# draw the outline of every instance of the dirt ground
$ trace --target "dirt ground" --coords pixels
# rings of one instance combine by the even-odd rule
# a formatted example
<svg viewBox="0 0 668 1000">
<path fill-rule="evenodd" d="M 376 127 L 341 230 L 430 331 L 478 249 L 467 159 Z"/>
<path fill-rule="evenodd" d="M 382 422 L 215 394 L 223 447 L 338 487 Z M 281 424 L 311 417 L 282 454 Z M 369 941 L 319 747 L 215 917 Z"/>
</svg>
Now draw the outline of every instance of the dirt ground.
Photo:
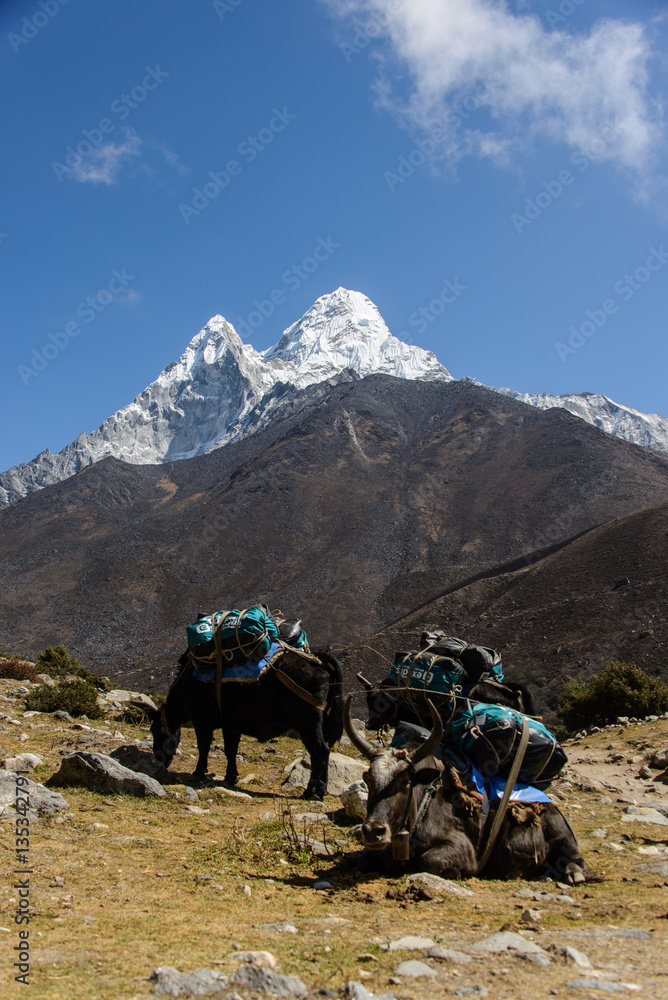
<svg viewBox="0 0 668 1000">
<path fill-rule="evenodd" d="M 149 978 L 154 968 L 167 964 L 185 972 L 203 967 L 233 973 L 236 951 L 266 949 L 276 956 L 281 973 L 299 976 L 315 996 L 339 996 L 347 981 L 359 981 L 373 994 L 415 999 L 456 996 L 504 998 L 639 996 L 668 998 L 668 826 L 650 822 L 642 810 L 668 804 L 668 784 L 637 777 L 639 768 L 668 743 L 668 719 L 599 731 L 568 743 L 569 765 L 551 791 L 576 832 L 588 865 L 605 880 L 570 889 L 548 882 L 466 880 L 471 895 L 416 901 L 401 899 L 407 876 L 368 874 L 359 869 L 359 847 L 338 798 L 328 797 L 321 808 L 281 792 L 285 766 L 302 754 L 301 744 L 286 738 L 264 745 L 242 739 L 239 789 L 250 797 L 234 798 L 215 788 L 198 789 L 197 802 L 187 799 L 184 785 L 171 786 L 163 799 L 102 796 L 80 788 L 62 788 L 69 812 L 34 822 L 31 829 L 31 996 L 67 1000 L 147 1000 L 155 995 Z M 58 769 L 62 751 L 75 748 L 103 751 L 147 737 L 147 729 L 108 719 L 89 724 L 103 735 L 76 729 L 45 714 L 23 719 L 21 698 L 0 701 L 0 758 L 27 751 L 40 754 L 46 762 L 31 774 L 41 783 Z M 0 988 L 5 996 L 19 995 L 23 987 L 13 982 L 13 948 L 17 942 L 13 815 L 0 816 L 3 870 L 0 892 Z M 501 929 L 514 931 L 546 950 L 549 965 L 512 952 L 488 956 L 473 946 Z M 407 934 L 425 936 L 463 955 L 454 961 L 427 957 L 424 951 L 390 951 L 389 944 Z M 186 729 L 173 769 L 189 784 L 196 757 L 193 730 Z M 397 965 L 408 958 L 427 962 L 436 975 L 416 979 L 397 974 Z M 301 845 L 295 835 L 306 832 L 327 845 L 332 855 L 321 857 Z M 580 967 L 560 952 L 569 946 L 587 955 L 591 968 Z M 215 748 L 209 765 L 222 780 L 224 756 Z M 288 933 L 261 926 L 284 921 L 297 929 Z M 239 985 L 220 995 L 251 996 Z M 2 696 L 16 683 L 0 681 Z M 317 879 L 331 884 L 316 890 Z"/>
</svg>

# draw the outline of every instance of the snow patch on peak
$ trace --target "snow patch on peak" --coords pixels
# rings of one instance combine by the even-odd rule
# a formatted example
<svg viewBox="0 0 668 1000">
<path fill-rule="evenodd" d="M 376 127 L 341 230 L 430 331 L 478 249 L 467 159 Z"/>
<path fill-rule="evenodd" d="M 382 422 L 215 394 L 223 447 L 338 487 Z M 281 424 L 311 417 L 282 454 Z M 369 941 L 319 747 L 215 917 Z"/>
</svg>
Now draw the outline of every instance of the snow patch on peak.
<svg viewBox="0 0 668 1000">
<path fill-rule="evenodd" d="M 610 434 L 646 448 L 668 453 L 668 419 L 658 414 L 649 414 L 616 402 L 603 394 L 588 392 L 555 396 L 548 393 L 523 393 L 504 387 L 483 386 L 498 393 L 541 409 L 562 408 L 591 424 Z M 468 377 L 461 380 L 471 384 L 484 385 L 476 379 Z"/>
<path fill-rule="evenodd" d="M 326 378 L 349 367 L 362 377 L 374 373 L 390 374 L 401 378 L 451 381 L 452 377 L 433 353 L 404 343 L 391 334 L 375 304 L 360 292 L 339 288 L 334 292 L 320 297 L 300 320 L 287 329 L 277 344 L 264 353 L 266 361 L 288 363 L 298 368 L 293 384 L 303 387 Z"/>
</svg>

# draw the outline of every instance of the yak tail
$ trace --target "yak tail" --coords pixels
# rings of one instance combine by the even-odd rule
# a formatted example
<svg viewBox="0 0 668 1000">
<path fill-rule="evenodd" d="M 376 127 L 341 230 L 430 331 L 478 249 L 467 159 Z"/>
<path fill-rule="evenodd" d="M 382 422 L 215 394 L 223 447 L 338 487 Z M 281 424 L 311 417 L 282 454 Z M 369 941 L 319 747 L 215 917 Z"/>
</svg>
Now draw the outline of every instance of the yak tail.
<svg viewBox="0 0 668 1000">
<path fill-rule="evenodd" d="M 343 693 L 343 674 L 340 662 L 326 651 L 319 651 L 315 653 L 329 674 L 330 681 L 327 699 L 327 706 L 324 712 L 323 729 L 324 739 L 330 748 L 341 739 L 343 732 L 343 712 L 344 708 Z"/>
</svg>

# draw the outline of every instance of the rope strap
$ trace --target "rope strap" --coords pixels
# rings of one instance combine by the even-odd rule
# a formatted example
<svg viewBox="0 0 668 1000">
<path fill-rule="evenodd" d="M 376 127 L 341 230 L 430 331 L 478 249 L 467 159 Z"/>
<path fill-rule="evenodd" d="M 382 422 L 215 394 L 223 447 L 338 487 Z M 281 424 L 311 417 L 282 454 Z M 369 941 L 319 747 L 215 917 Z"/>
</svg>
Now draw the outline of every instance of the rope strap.
<svg viewBox="0 0 668 1000">
<path fill-rule="evenodd" d="M 435 795 L 440 787 L 442 779 L 440 774 L 426 789 L 418 810 L 415 822 L 413 826 L 413 832 L 417 828 L 424 818 Z"/>
<path fill-rule="evenodd" d="M 477 867 L 477 874 L 481 874 L 489 860 L 499 834 L 524 758 L 529 741 L 530 731 L 528 721 L 524 718 L 522 732 L 517 753 L 512 765 L 502 798 L 493 821 L 486 847 Z"/>
</svg>

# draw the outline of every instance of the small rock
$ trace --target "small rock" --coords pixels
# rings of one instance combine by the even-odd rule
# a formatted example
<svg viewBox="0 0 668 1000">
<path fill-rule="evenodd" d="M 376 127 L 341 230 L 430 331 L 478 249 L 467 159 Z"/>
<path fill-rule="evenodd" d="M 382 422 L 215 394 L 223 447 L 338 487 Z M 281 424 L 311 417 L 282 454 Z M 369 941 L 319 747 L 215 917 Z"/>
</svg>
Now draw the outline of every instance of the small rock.
<svg viewBox="0 0 668 1000">
<path fill-rule="evenodd" d="M 209 814 L 211 810 L 195 805 L 191 804 L 185 806 L 184 809 L 190 813 L 198 815 Z"/>
<path fill-rule="evenodd" d="M 423 937 L 412 935 L 408 935 L 389 943 L 389 951 L 404 950 L 421 950 L 425 951 L 435 947 L 435 942 L 430 938 Z"/>
<path fill-rule="evenodd" d="M 359 780 L 367 769 L 367 763 L 333 751 L 329 757 L 328 780 L 327 794 L 340 796 L 343 789 L 355 781 Z M 311 777 L 309 756 L 307 754 L 290 767 L 287 777 L 283 783 L 283 788 L 299 788 L 306 787 Z"/>
<path fill-rule="evenodd" d="M 249 964 L 264 968 L 274 969 L 278 966 L 278 962 L 275 956 L 271 953 L 267 951 L 234 951 L 227 958 L 243 963 Z"/>
<path fill-rule="evenodd" d="M 627 813 L 621 816 L 623 822 L 634 822 L 649 823 L 657 825 L 668 826 L 668 818 L 658 810 L 653 808 L 642 808 L 638 807 L 636 813 L 632 814 Z"/>
<path fill-rule="evenodd" d="M 464 986 L 457 990 L 456 990 L 454 995 L 462 997 L 466 997 L 475 996 L 484 997 L 488 995 L 488 991 L 483 985 L 473 984 L 468 986 Z"/>
<path fill-rule="evenodd" d="M 654 754 L 650 762 L 652 767 L 656 769 L 663 769 L 668 767 L 668 747 Z"/>
<path fill-rule="evenodd" d="M 435 970 L 425 963 L 417 960 L 409 960 L 403 962 L 398 965 L 395 971 L 396 975 L 403 977 L 417 978 L 422 977 L 434 977 L 438 974 Z"/>
<path fill-rule="evenodd" d="M 542 920 L 542 915 L 540 911 L 536 909 L 526 909 L 522 914 L 521 918 L 522 922 L 532 924 L 540 923 Z"/>
<path fill-rule="evenodd" d="M 346 984 L 345 991 L 345 996 L 351 1000 L 396 1000 L 395 996 L 391 994 L 374 995 L 360 983 L 356 981 L 350 981 Z"/>
<path fill-rule="evenodd" d="M 301 998 L 307 997 L 309 990 L 298 977 L 281 975 L 268 969 L 252 964 L 243 964 L 237 970 L 231 980 L 235 985 L 240 985 L 259 992 L 266 993 L 281 997 L 291 996 Z"/>
<path fill-rule="evenodd" d="M 364 821 L 367 815 L 368 795 L 368 789 L 364 780 L 360 779 L 342 789 L 341 798 L 344 809 L 348 816 Z"/>
<path fill-rule="evenodd" d="M 546 966 L 551 964 L 551 959 L 545 954 L 526 954 L 521 957 L 526 960 L 530 961 L 534 964 L 542 966 Z"/>
<path fill-rule="evenodd" d="M 61 811 L 69 810 L 69 804 L 61 794 L 54 792 L 24 776 L 21 776 L 22 787 L 26 788 L 26 796 L 29 800 L 30 805 L 27 811 L 27 819 L 36 820 L 39 815 L 53 815 Z M 16 816 L 16 797 L 18 775 L 14 772 L 1 770 L 0 775 L 0 817 L 14 820 Z"/>
<path fill-rule="evenodd" d="M 428 957 L 439 959 L 458 964 L 464 964 L 469 963 L 473 960 L 470 956 L 464 953 L 449 949 L 441 945 L 436 945 L 427 952 Z"/>
<path fill-rule="evenodd" d="M 175 997 L 191 995 L 204 995 L 221 992 L 229 986 L 229 978 L 220 972 L 202 968 L 189 973 L 182 973 L 169 966 L 161 966 L 153 971 L 150 980 L 154 985 L 155 992 L 160 995 L 169 995 Z"/>
<path fill-rule="evenodd" d="M 13 757 L 4 758 L 1 765 L 4 770 L 8 770 L 16 772 L 23 772 L 32 770 L 36 767 L 44 764 L 44 760 L 40 755 L 28 753 L 23 753 Z"/>
<path fill-rule="evenodd" d="M 289 933 L 294 934 L 298 933 L 298 929 L 293 923 L 286 921 L 280 921 L 280 922 L 260 924 L 260 928 L 265 931 L 271 931 L 277 933 Z"/>
<path fill-rule="evenodd" d="M 577 978 L 565 984 L 570 988 L 589 989 L 599 990 L 603 992 L 620 993 L 626 993 L 627 991 L 623 985 L 599 979 L 593 979 Z"/>
<path fill-rule="evenodd" d="M 640 778 L 647 779 L 651 779 L 653 776 L 651 769 L 647 766 L 642 766 L 639 770 L 638 775 Z"/>
<path fill-rule="evenodd" d="M 560 950 L 559 953 L 571 961 L 579 967 L 588 969 L 592 967 L 591 961 L 586 954 L 570 946 Z"/>
<path fill-rule="evenodd" d="M 252 893 L 251 887 L 246 884 L 241 884 L 236 887 L 236 892 L 244 895 L 249 898 L 251 897 Z M 195 807 L 189 807 L 192 808 L 197 808 Z"/>
<path fill-rule="evenodd" d="M 317 880 L 314 884 L 313 888 L 318 891 L 326 890 L 328 889 L 332 889 L 333 887 L 332 883 L 326 880 Z"/>
<path fill-rule="evenodd" d="M 625 717 L 621 716 L 617 718 L 616 723 L 618 725 L 628 725 L 630 720 L 629 721 L 629 717 Z"/>
<path fill-rule="evenodd" d="M 223 796 L 241 799 L 251 800 L 252 796 L 246 793 L 242 792 L 222 786 L 217 786 L 211 790 Z"/>
<path fill-rule="evenodd" d="M 55 681 L 49 674 L 41 673 L 37 675 L 38 680 L 44 685 L 49 688 L 55 687 Z"/>
<path fill-rule="evenodd" d="M 408 883 L 425 887 L 435 894 L 443 896 L 448 895 L 453 895 L 463 897 L 469 897 L 474 895 L 473 891 L 453 881 L 428 873 L 415 873 L 407 878 Z"/>
<path fill-rule="evenodd" d="M 600 828 L 596 828 L 598 829 L 593 830 L 591 834 L 594 837 L 604 839 L 607 834 L 605 830 Z"/>
<path fill-rule="evenodd" d="M 488 953 L 498 953 L 506 951 L 515 951 L 521 954 L 546 954 L 543 950 L 532 942 L 527 940 L 520 935 L 516 933 L 508 931 L 501 931 L 487 938 L 475 943 L 472 947 L 477 951 Z"/>
</svg>

